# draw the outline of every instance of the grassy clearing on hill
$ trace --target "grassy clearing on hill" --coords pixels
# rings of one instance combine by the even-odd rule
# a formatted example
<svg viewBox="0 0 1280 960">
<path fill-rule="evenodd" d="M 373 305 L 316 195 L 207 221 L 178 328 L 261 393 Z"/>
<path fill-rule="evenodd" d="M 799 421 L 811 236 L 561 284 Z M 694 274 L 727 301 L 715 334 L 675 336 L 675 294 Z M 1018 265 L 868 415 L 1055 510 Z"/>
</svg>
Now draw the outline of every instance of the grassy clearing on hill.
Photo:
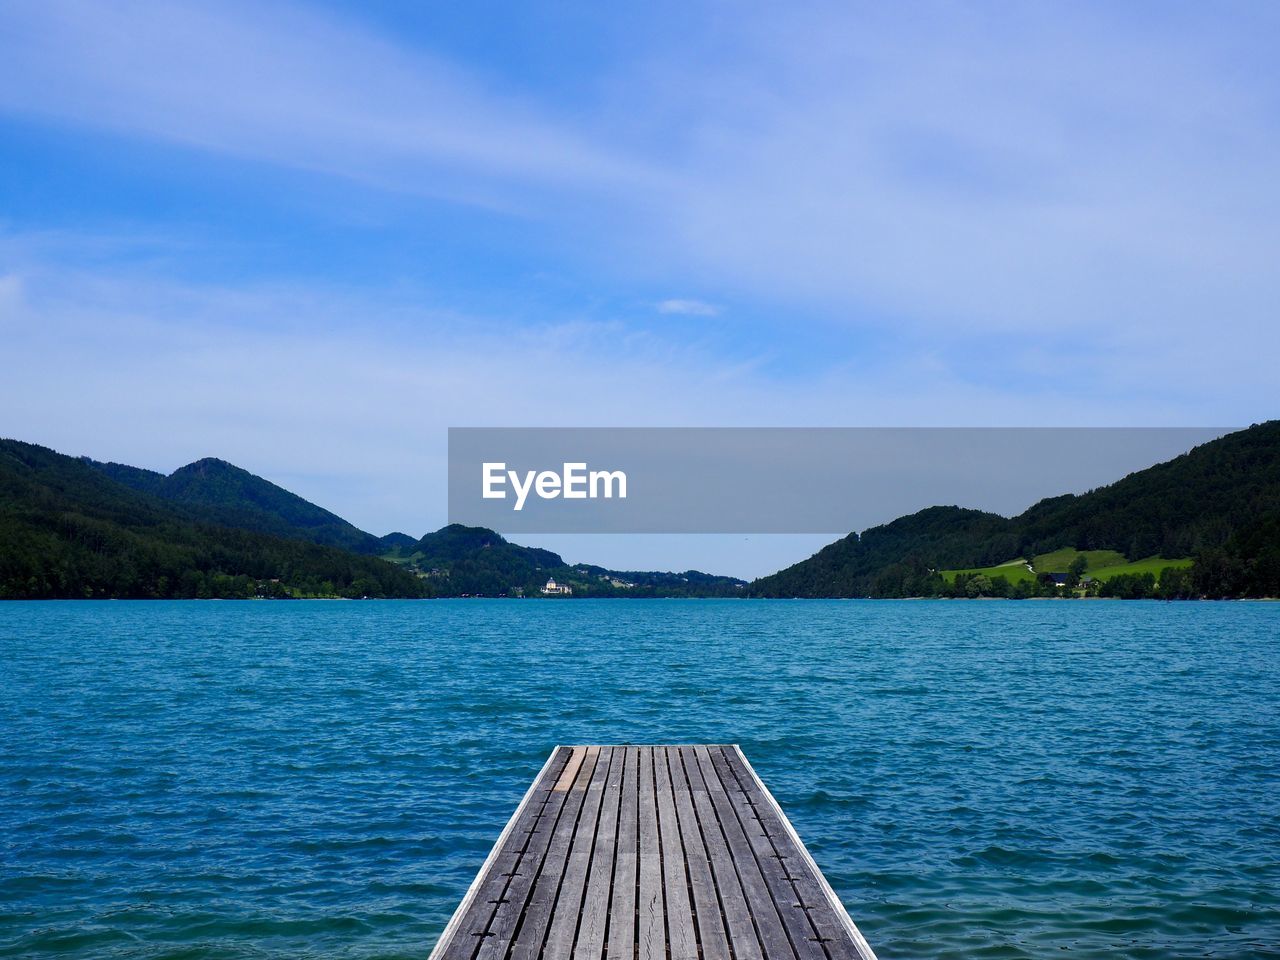
<svg viewBox="0 0 1280 960">
<path fill-rule="evenodd" d="M 1113 550 L 1102 550 L 1080 551 L 1070 548 L 1063 548 L 1052 552 L 1036 556 L 1032 562 L 1036 573 L 1066 573 L 1077 557 L 1084 556 L 1087 562 L 1087 574 L 1096 576 L 1098 572 L 1106 568 L 1127 564 L 1129 560 L 1122 554 Z"/>
<path fill-rule="evenodd" d="M 1154 556 L 1131 562 L 1118 552 L 1109 550 L 1077 551 L 1068 547 L 1035 557 L 1033 564 L 1035 573 L 1028 570 L 1023 559 L 1012 560 L 995 566 L 940 571 L 945 582 L 952 583 L 958 574 L 980 574 L 992 578 L 1003 575 L 1010 584 L 1033 580 L 1040 573 L 1066 573 L 1076 557 L 1083 555 L 1089 564 L 1085 574 L 1100 582 L 1122 574 L 1151 574 L 1157 578 L 1165 567 L 1188 568 L 1193 562 L 1191 558 L 1170 559 Z"/>
<path fill-rule="evenodd" d="M 949 570 L 940 571 L 942 576 L 946 582 L 952 583 L 958 574 L 980 574 L 991 578 L 1002 575 L 1011 585 L 1020 581 L 1031 581 L 1035 580 L 1035 575 L 1027 569 L 1025 560 L 1019 559 L 990 567 Z"/>
<path fill-rule="evenodd" d="M 1088 571 L 1086 575 L 1091 576 L 1101 582 L 1122 574 L 1140 574 L 1151 573 L 1158 580 L 1162 570 L 1168 567 L 1179 568 L 1189 568 L 1194 561 L 1190 558 L 1169 559 L 1156 556 L 1132 562 L 1109 566 L 1098 571 Z"/>
</svg>

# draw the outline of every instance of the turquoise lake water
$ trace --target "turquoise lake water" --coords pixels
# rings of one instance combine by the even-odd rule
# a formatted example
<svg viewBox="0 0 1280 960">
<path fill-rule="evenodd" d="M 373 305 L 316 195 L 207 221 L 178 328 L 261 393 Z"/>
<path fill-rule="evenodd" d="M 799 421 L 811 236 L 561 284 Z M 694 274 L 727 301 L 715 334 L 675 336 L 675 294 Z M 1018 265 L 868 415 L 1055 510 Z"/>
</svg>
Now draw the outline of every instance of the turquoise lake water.
<svg viewBox="0 0 1280 960">
<path fill-rule="evenodd" d="M 0 957 L 425 958 L 499 832 L 554 744 L 580 742 L 740 742 L 880 957 L 1280 957 L 1280 603 L 618 601 L 0 603 Z"/>
</svg>

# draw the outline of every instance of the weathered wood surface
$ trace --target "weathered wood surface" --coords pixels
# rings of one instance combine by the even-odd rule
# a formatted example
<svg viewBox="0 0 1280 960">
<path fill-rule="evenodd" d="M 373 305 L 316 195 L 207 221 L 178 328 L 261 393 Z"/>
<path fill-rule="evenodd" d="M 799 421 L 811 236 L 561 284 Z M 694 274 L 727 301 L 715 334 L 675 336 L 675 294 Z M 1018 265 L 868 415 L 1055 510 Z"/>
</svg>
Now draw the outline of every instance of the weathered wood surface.
<svg viewBox="0 0 1280 960">
<path fill-rule="evenodd" d="M 556 748 L 515 813 L 434 950 L 431 960 L 874 960 L 874 954 L 848 916 L 775 801 L 737 746 L 585 746 Z"/>
</svg>

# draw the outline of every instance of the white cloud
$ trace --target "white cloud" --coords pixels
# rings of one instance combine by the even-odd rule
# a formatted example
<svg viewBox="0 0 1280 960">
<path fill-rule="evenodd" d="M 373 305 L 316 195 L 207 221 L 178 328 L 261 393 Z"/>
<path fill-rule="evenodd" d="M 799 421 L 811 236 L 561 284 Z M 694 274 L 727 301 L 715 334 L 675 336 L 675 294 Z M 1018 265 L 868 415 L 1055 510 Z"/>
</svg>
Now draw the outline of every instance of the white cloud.
<svg viewBox="0 0 1280 960">
<path fill-rule="evenodd" d="M 710 317 L 719 315 L 722 311 L 719 306 L 696 299 L 677 299 L 662 300 L 656 306 L 659 313 L 668 314 Z"/>
<path fill-rule="evenodd" d="M 737 71 L 688 75 L 672 85 L 696 92 L 692 108 L 703 134 L 681 164 L 690 190 L 657 228 L 675 257 L 693 257 L 717 284 L 796 305 L 813 305 L 914 329 L 1013 332 L 1083 323 L 1096 337 L 1118 329 L 1201 331 L 1210 316 L 1246 337 L 1264 333 L 1280 284 L 1266 253 L 1280 246 L 1280 187 L 1270 172 L 1280 166 L 1280 134 L 1268 101 L 1271 85 L 1247 82 L 1261 54 L 1214 30 L 1195 37 L 1166 30 L 1139 37 L 1102 13 L 1034 7 L 1013 18 L 1005 9 L 938 7 L 929 18 L 880 17 L 862 8 L 746 18 Z"/>
<path fill-rule="evenodd" d="M 529 327 L 431 309 L 428 296 L 407 300 L 341 287 L 180 283 L 142 269 L 75 269 L 15 252 L 22 241 L 0 237 L 0 257 L 22 265 L 4 278 L 0 320 L 8 362 L 0 386 L 0 435 L 41 443 L 62 451 L 168 471 L 203 456 L 220 456 L 274 480 L 376 533 L 398 528 L 417 535 L 445 522 L 445 439 L 449 426 L 1130 425 L 1239 423 L 1230 398 L 1207 404 L 1174 389 L 1119 406 L 1107 392 L 1079 399 L 1048 386 L 1029 396 L 1024 385 L 976 384 L 926 359 L 899 358 L 851 370 L 837 367 L 799 379 L 774 377 L 755 364 L 728 361 L 705 347 L 613 322 L 549 321 Z M 665 565 L 755 574 L 806 555 L 786 539 L 754 546 L 749 566 L 735 543 L 675 538 L 628 547 L 627 538 L 614 538 L 602 552 L 620 567 L 655 565 L 658 547 L 667 551 Z M 1213 378 L 1229 374 L 1214 350 L 1186 345 Z M 1159 359 L 1139 359 L 1136 371 L 1118 359 L 1111 376 L 1156 376 Z M 1260 403 L 1274 391 L 1269 379 L 1259 378 L 1236 388 Z M 580 560 L 591 560 L 587 544 L 565 544 Z M 370 324 L 370 317 L 394 318 L 394 323 Z"/>
<path fill-rule="evenodd" d="M 196 263 L 200 252 L 165 241 L 162 256 L 66 256 L 65 244 L 94 238 L 19 238 L 0 246 L 0 320 L 8 363 L 0 385 L 0 431 L 74 451 L 167 468 L 216 454 L 282 479 L 365 527 L 421 530 L 442 520 L 444 428 L 454 424 L 520 424 L 1236 424 L 1270 415 L 1280 354 L 1280 275 L 1272 262 L 1280 240 L 1280 132 L 1270 100 L 1276 82 L 1267 5 L 1154 17 L 1116 5 L 988 7 L 941 4 L 916 17 L 887 5 L 778 6 L 714 22 L 715 43 L 694 29 L 634 38 L 638 49 L 570 106 L 466 69 L 323 11 L 287 5 L 18 0 L 0 5 L 0 111 L 331 175 L 339 202 L 350 181 L 513 211 L 541 222 L 574 256 L 585 294 L 647 304 L 657 290 L 700 290 L 779 319 L 740 336 L 765 358 L 776 340 L 803 344 L 806 324 L 826 338 L 802 373 L 780 374 L 759 359 L 721 356 L 708 344 L 660 335 L 571 317 L 460 316 L 438 309 L 429 290 L 406 295 L 296 283 L 188 284 L 119 263 Z M 672 315 L 713 316 L 716 305 L 677 297 L 653 305 Z"/>
<path fill-rule="evenodd" d="M 428 54 L 412 51 L 349 20 L 296 6 L 197 2 L 180 4 L 133 0 L 107 6 L 85 0 L 19 0 L 0 11 L 0 107 L 14 113 L 42 116 L 344 177 L 390 189 L 516 209 L 529 205 L 528 186 L 537 185 L 589 193 L 650 184 L 655 174 L 629 158 L 617 155 L 518 95 L 491 93 L 482 79 Z"/>
<path fill-rule="evenodd" d="M 0 108 L 346 177 L 395 191 L 448 197 L 538 216 L 576 247 L 585 267 L 677 282 L 711 283 L 736 300 L 765 300 L 784 309 L 789 325 L 814 312 L 865 328 L 946 337 L 961 328 L 976 334 L 1036 336 L 1052 347 L 1066 325 L 1084 325 L 1100 347 L 1077 357 L 1084 380 L 1108 363 L 1107 341 L 1157 329 L 1171 336 L 1195 336 L 1206 326 L 1279 360 L 1271 307 L 1280 297 L 1271 251 L 1280 247 L 1280 134 L 1269 99 L 1275 81 L 1268 5 L 1241 6 L 1231 18 L 1188 12 L 1158 21 L 1113 5 L 1008 9 L 941 5 L 919 18 L 874 5 L 757 8 L 749 15 L 673 31 L 637 32 L 634 43 L 648 43 L 570 104 L 473 72 L 322 10 L 285 5 L 21 0 L 0 10 Z"/>
<path fill-rule="evenodd" d="M 11 311 L 16 308 L 22 294 L 22 284 L 19 275 L 12 274 L 0 274 L 0 318 L 4 315 L 6 311 Z"/>
</svg>

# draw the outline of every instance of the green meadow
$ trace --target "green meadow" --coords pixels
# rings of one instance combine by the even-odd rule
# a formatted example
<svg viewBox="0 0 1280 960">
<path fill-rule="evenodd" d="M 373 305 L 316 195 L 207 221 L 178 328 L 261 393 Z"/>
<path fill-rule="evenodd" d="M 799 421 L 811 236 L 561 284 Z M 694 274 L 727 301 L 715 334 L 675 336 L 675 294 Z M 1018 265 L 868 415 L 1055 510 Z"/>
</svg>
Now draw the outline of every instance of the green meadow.
<svg viewBox="0 0 1280 960">
<path fill-rule="evenodd" d="M 999 576 L 1005 577 L 1010 584 L 1022 581 L 1031 581 L 1035 580 L 1035 574 L 1028 570 L 1024 559 L 1016 559 L 999 565 L 979 568 L 970 568 L 941 571 L 941 575 L 948 583 L 953 582 L 958 574 L 980 574 L 992 578 Z"/>
<path fill-rule="evenodd" d="M 1126 556 L 1116 551 L 1106 550 L 1078 551 L 1071 548 L 1063 548 L 1052 552 L 1033 557 L 1032 564 L 1037 573 L 1066 573 L 1077 557 L 1083 556 L 1087 563 L 1087 574 L 1096 576 L 1103 569 L 1128 563 Z"/>
<path fill-rule="evenodd" d="M 1032 561 L 1035 572 L 1028 570 L 1024 559 L 1020 558 L 993 566 L 939 571 L 948 583 L 953 582 L 958 574 L 980 574 L 992 578 L 1003 575 L 1011 585 L 1020 581 L 1033 581 L 1038 573 L 1066 573 L 1077 556 L 1084 556 L 1088 565 L 1085 575 L 1099 581 L 1104 581 L 1121 574 L 1151 574 L 1157 578 L 1165 567 L 1184 568 L 1192 565 L 1192 558 L 1170 559 L 1154 556 L 1130 562 L 1122 553 L 1110 550 L 1079 551 L 1069 548 L 1064 548 L 1036 556 Z"/>
<path fill-rule="evenodd" d="M 1162 570 L 1169 567 L 1176 568 L 1189 568 L 1194 561 L 1190 558 L 1183 558 L 1171 559 L 1155 556 L 1128 563 L 1124 563 L 1108 567 L 1096 572 L 1089 570 L 1085 574 L 1099 580 L 1106 580 L 1121 574 L 1140 574 L 1150 573 L 1158 580 Z"/>
</svg>

